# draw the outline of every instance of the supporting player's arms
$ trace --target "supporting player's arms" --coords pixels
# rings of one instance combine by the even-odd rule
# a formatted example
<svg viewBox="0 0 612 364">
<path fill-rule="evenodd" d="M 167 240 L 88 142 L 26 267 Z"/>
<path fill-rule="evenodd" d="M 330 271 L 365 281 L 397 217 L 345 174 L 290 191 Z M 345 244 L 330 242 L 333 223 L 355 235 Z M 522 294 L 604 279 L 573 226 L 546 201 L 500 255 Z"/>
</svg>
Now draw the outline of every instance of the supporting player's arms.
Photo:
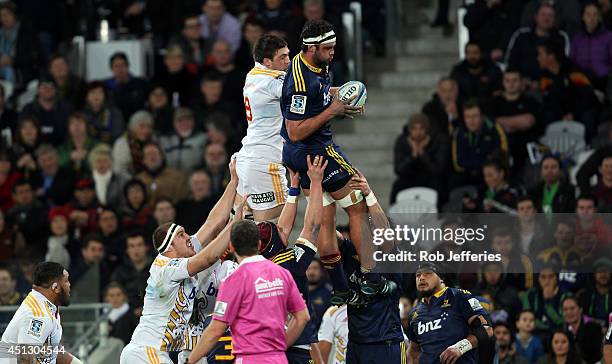
<svg viewBox="0 0 612 364">
<path fill-rule="evenodd" d="M 486 345 L 488 341 L 493 335 L 493 330 L 489 325 L 485 317 L 481 315 L 474 315 L 468 319 L 468 324 L 472 333 L 467 336 L 466 338 L 459 341 L 455 344 L 447 348 L 440 356 L 440 362 L 443 364 L 453 364 L 466 352 L 474 349 L 481 345 Z"/>
<path fill-rule="evenodd" d="M 311 181 L 310 188 L 310 196 L 304 219 L 304 225 L 299 237 L 305 239 L 311 242 L 315 242 L 317 239 L 321 225 L 321 219 L 323 207 L 322 202 L 322 196 L 323 192 L 322 187 L 322 182 L 324 171 L 329 162 L 321 156 L 314 156 L 311 163 L 311 155 L 307 156 L 308 175 Z"/>
<path fill-rule="evenodd" d="M 190 258 L 187 263 L 187 269 L 190 276 L 194 276 L 196 274 L 213 265 L 227 249 L 229 245 L 230 234 L 233 223 L 238 220 L 233 220 L 227 224 L 227 225 L 219 235 L 209 244 L 199 252 Z"/>
<path fill-rule="evenodd" d="M 235 198 L 238 179 L 236 172 L 236 163 L 234 158 L 232 158 L 229 164 L 231 179 L 226 188 L 222 196 L 212 209 L 204 223 L 197 232 L 196 236 L 204 248 L 214 238 L 225 225 L 227 223 L 233 204 Z"/>
<path fill-rule="evenodd" d="M 310 316 L 306 307 L 303 310 L 291 313 L 292 318 L 288 321 L 288 327 L 286 333 L 286 337 L 287 347 L 292 346 L 299 337 L 308 321 L 310 320 Z"/>
<path fill-rule="evenodd" d="M 323 361 L 320 363 L 326 363 L 326 359 L 328 358 L 331 351 L 332 345 L 333 344 L 327 341 L 321 340 L 320 340 L 317 345 L 321 356 Z M 314 362 L 318 364 L 316 361 Z"/>
<path fill-rule="evenodd" d="M 344 101 L 341 101 L 337 98 L 321 113 L 313 117 L 301 120 L 297 120 L 285 119 L 285 124 L 289 138 L 291 142 L 298 142 L 307 138 L 336 116 L 352 118 L 362 112 L 362 108 L 348 105 L 350 102 L 358 96 L 354 94 L 354 96 Z"/>
<path fill-rule="evenodd" d="M 295 203 L 291 203 L 287 202 L 284 206 L 279 217 L 277 225 L 280 237 L 284 245 L 287 246 L 289 237 L 293 228 L 297 214 L 298 198 Z M 293 188 L 300 188 L 299 179 L 299 173 L 287 168 L 290 173 L 290 186 Z"/>
<path fill-rule="evenodd" d="M 81 360 L 80 360 L 74 356 L 68 353 L 59 353 L 57 357 L 56 364 L 83 364 Z"/>
<path fill-rule="evenodd" d="M 227 329 L 227 324 L 217 320 L 212 320 L 211 322 L 202 335 L 188 359 L 188 364 L 195 363 L 210 352 L 221 337 L 223 336 Z"/>
<path fill-rule="evenodd" d="M 612 345 L 604 345 L 603 351 L 604 357 L 604 363 L 607 364 L 612 364 Z"/>
<path fill-rule="evenodd" d="M 419 345 L 415 342 L 411 342 L 408 351 L 408 355 L 409 363 L 414 364 L 418 364 L 421 352 L 421 349 Z"/>
</svg>

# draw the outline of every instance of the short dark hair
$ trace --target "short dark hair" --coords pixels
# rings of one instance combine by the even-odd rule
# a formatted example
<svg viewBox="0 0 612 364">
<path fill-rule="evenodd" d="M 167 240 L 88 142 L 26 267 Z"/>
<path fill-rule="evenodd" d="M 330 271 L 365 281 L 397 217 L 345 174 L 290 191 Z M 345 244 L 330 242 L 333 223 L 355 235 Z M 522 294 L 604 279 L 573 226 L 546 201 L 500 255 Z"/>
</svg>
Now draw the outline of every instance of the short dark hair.
<svg viewBox="0 0 612 364">
<path fill-rule="evenodd" d="M 579 308 L 582 308 L 582 306 L 577 296 L 576 296 L 572 294 L 569 294 L 562 298 L 561 302 L 561 308 L 562 308 L 565 301 L 570 300 L 574 301 Z"/>
<path fill-rule="evenodd" d="M 152 238 L 154 247 L 158 252 L 160 247 L 163 243 L 167 233 L 170 228 L 172 224 L 171 222 L 167 222 L 167 223 L 162 224 L 156 228 L 154 232 Z"/>
<path fill-rule="evenodd" d="M 465 45 L 464 50 L 467 51 L 467 48 L 470 46 L 476 46 L 480 50 L 482 49 L 480 44 L 477 42 L 473 40 L 469 40 Z"/>
<path fill-rule="evenodd" d="M 492 235 L 493 239 L 495 237 L 500 237 L 513 236 L 512 232 L 509 228 L 505 227 L 498 227 L 493 231 Z"/>
<path fill-rule="evenodd" d="M 533 197 L 529 195 L 522 195 L 517 198 L 517 205 L 522 202 L 529 201 L 531 201 L 534 205 L 535 207 L 535 203 Z"/>
<path fill-rule="evenodd" d="M 588 200 L 592 201 L 595 206 L 597 206 L 597 199 L 592 194 L 588 193 L 584 192 L 586 193 L 581 193 L 576 199 L 576 207 L 577 205 L 579 200 Z"/>
<path fill-rule="evenodd" d="M 86 94 L 87 94 L 92 91 L 101 87 L 106 97 L 106 89 L 104 83 L 100 81 L 92 81 L 86 85 Z"/>
<path fill-rule="evenodd" d="M 63 278 L 65 268 L 61 264 L 54 262 L 42 262 L 37 265 L 33 277 L 33 285 L 39 286 L 43 287 L 48 288 L 53 282 Z"/>
<path fill-rule="evenodd" d="M 25 186 L 27 185 L 28 186 L 33 189 L 32 184 L 29 180 L 25 179 L 20 179 L 13 185 L 12 192 L 15 193 L 18 187 Z"/>
<path fill-rule="evenodd" d="M 129 61 L 126 53 L 124 52 L 116 52 L 110 56 L 109 67 L 113 68 L 112 67 L 113 63 L 116 59 L 121 59 L 125 61 L 127 66 L 129 66 Z"/>
<path fill-rule="evenodd" d="M 565 58 L 565 54 L 563 49 L 563 45 L 558 41 L 551 39 L 548 40 L 538 45 L 538 47 L 541 47 L 547 55 L 554 55 L 556 60 L 559 62 L 563 61 Z"/>
<path fill-rule="evenodd" d="M 499 171 L 505 172 L 504 173 L 506 177 L 507 175 L 507 167 L 503 161 L 497 158 L 492 158 L 485 161 L 482 166 L 483 170 L 486 167 L 492 167 Z"/>
<path fill-rule="evenodd" d="M 520 311 L 519 312 L 516 317 L 517 322 L 520 318 L 522 314 L 529 313 L 533 315 L 535 318 L 535 311 L 534 311 L 530 309 L 524 309 Z"/>
<path fill-rule="evenodd" d="M 252 17 L 248 17 L 245 21 L 242 28 L 242 33 L 245 30 L 247 25 L 255 26 L 265 30 L 265 23 L 262 22 L 262 21 L 255 17 L 251 16 Z"/>
<path fill-rule="evenodd" d="M 282 48 L 287 47 L 287 42 L 283 39 L 275 35 L 271 34 L 265 34 L 258 39 L 255 43 L 253 51 L 253 56 L 256 62 L 263 63 L 264 57 L 272 60 L 277 51 Z"/>
<path fill-rule="evenodd" d="M 307 22 L 304 26 L 301 33 L 300 39 L 302 40 L 305 38 L 317 37 L 323 35 L 328 32 L 334 30 L 334 28 L 332 24 L 324 20 L 313 20 Z M 306 52 L 309 47 L 303 44 L 301 46 L 302 51 Z"/>
<path fill-rule="evenodd" d="M 223 78 L 221 74 L 216 71 L 210 71 L 212 72 L 208 72 L 203 75 L 200 81 L 200 85 L 206 82 L 219 82 L 223 83 Z"/>
<path fill-rule="evenodd" d="M 14 269 L 8 265 L 4 263 L 3 263 L 1 264 L 0 265 L 0 271 L 6 271 L 9 275 L 11 280 L 16 280 L 16 273 Z"/>
<path fill-rule="evenodd" d="M 475 98 L 474 98 L 467 100 L 463 105 L 463 111 L 474 108 L 478 108 L 482 112 L 479 100 Z"/>
<path fill-rule="evenodd" d="M 516 73 L 521 77 L 522 75 L 521 70 L 515 67 L 508 67 L 503 73 L 505 74 Z"/>
<path fill-rule="evenodd" d="M 104 242 L 101 236 L 97 234 L 91 234 L 86 236 L 83 240 L 82 247 L 82 249 L 87 249 L 92 243 L 96 242 L 101 244 L 104 245 Z"/>
<path fill-rule="evenodd" d="M 258 254 L 259 231 L 255 223 L 249 220 L 242 220 L 235 223 L 231 230 L 230 236 L 230 240 L 238 256 L 250 256 Z"/>
<path fill-rule="evenodd" d="M 104 291 L 104 295 L 105 297 L 108 293 L 108 291 L 114 288 L 121 290 L 121 291 L 127 299 L 127 294 L 125 289 L 119 282 L 115 281 L 112 282 L 111 282 L 105 287 Z"/>
</svg>

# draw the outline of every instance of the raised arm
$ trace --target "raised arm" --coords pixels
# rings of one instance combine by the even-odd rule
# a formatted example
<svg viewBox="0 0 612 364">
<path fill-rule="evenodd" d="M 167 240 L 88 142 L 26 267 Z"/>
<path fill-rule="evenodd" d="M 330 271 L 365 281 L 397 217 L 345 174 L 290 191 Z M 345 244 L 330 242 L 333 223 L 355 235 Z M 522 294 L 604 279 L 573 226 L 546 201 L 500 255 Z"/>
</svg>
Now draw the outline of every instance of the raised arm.
<svg viewBox="0 0 612 364">
<path fill-rule="evenodd" d="M 316 156 L 311 160 L 310 154 L 307 157 L 308 175 L 311 181 L 310 188 L 310 197 L 304 219 L 304 225 L 299 237 L 314 243 L 317 239 L 321 225 L 322 209 L 323 211 L 322 198 L 323 193 L 322 186 L 322 182 L 324 171 L 328 163 L 322 156 Z"/>
<path fill-rule="evenodd" d="M 301 310 L 290 314 L 293 317 L 289 320 L 287 329 L 285 338 L 286 336 L 287 347 L 292 346 L 298 338 L 302 332 L 304 328 L 310 319 L 307 307 Z"/>
<path fill-rule="evenodd" d="M 298 200 L 299 196 L 295 196 L 295 200 L 293 201 L 290 195 L 281 212 L 277 225 L 280 237 L 284 245 L 287 246 L 289 237 L 293 228 L 297 214 Z M 290 176 L 290 188 L 299 191 L 300 186 L 299 181 L 299 173 L 293 171 L 289 168 Z M 290 192 L 291 195 L 291 189 Z"/>
<path fill-rule="evenodd" d="M 231 178 L 222 196 L 212 209 L 207 219 L 197 232 L 196 236 L 204 248 L 211 240 L 212 240 L 227 223 L 233 204 L 235 198 L 238 179 L 236 172 L 236 164 L 235 159 L 233 156 L 229 164 Z"/>
</svg>

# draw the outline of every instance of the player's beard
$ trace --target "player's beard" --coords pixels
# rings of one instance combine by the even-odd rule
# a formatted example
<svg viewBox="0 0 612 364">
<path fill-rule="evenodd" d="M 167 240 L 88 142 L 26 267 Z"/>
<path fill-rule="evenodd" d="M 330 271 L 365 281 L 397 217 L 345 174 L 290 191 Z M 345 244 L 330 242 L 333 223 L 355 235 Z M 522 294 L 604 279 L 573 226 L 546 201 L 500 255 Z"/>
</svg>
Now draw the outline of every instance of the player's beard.
<svg viewBox="0 0 612 364">
<path fill-rule="evenodd" d="M 324 68 L 328 67 L 331 61 L 331 59 L 328 61 L 326 61 L 322 59 L 318 56 L 318 52 L 316 53 L 315 54 L 314 60 L 315 66 L 317 66 L 319 68 Z"/>
<path fill-rule="evenodd" d="M 60 306 L 64 306 L 66 307 L 70 305 L 70 296 L 65 289 L 62 288 L 62 291 L 60 295 Z"/>
<path fill-rule="evenodd" d="M 434 294 L 435 290 L 434 288 L 431 289 L 422 291 L 418 291 L 418 298 L 428 298 L 432 296 Z"/>
</svg>

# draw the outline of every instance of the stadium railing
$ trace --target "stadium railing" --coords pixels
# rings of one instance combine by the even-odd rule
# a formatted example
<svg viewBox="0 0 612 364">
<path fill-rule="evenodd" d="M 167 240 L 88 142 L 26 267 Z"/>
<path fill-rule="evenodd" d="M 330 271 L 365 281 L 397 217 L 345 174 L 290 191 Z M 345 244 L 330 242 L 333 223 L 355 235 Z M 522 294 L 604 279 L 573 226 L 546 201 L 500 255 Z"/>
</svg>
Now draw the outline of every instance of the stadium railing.
<svg viewBox="0 0 612 364">
<path fill-rule="evenodd" d="M 350 11 L 344 12 L 342 15 L 342 19 L 345 43 L 345 50 L 348 75 L 347 75 L 348 79 L 355 80 L 363 79 L 363 51 L 362 28 L 362 11 L 361 4 L 357 2 L 351 2 L 349 7 Z"/>
</svg>

